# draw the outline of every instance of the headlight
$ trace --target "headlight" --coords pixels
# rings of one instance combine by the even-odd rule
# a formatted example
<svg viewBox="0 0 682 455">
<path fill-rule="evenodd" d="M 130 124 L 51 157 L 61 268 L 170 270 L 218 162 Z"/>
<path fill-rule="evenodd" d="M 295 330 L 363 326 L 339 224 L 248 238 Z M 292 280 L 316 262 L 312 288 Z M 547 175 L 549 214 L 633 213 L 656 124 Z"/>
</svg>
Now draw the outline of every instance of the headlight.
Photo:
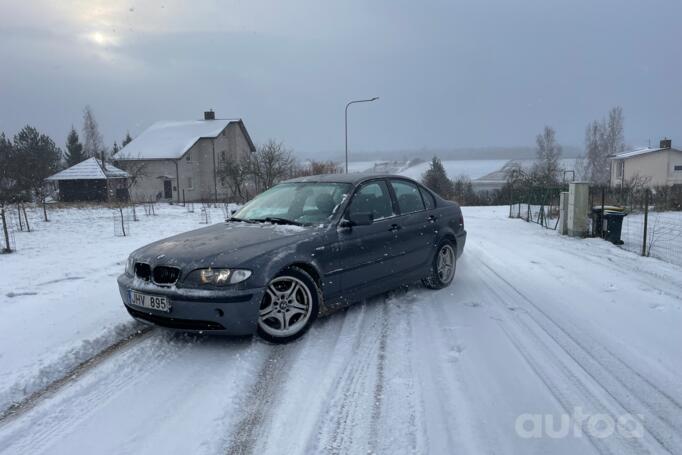
<svg viewBox="0 0 682 455">
<path fill-rule="evenodd" d="M 184 283 L 192 286 L 224 286 L 236 284 L 248 279 L 251 275 L 251 271 L 243 269 L 215 269 L 209 268 L 207 269 L 201 269 L 191 272 L 185 280 Z"/>
<path fill-rule="evenodd" d="M 126 266 L 125 273 L 129 275 L 134 275 L 134 267 L 135 261 L 134 256 L 130 255 L 127 260 Z"/>
</svg>

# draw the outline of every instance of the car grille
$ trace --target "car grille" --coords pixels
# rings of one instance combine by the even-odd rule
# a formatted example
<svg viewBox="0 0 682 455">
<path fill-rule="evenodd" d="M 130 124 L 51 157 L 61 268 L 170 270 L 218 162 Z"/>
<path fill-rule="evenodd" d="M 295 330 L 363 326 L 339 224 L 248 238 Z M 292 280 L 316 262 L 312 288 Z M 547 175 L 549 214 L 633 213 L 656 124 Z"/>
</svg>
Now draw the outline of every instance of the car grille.
<svg viewBox="0 0 682 455">
<path fill-rule="evenodd" d="M 179 268 L 173 267 L 162 266 L 158 266 L 153 269 L 153 281 L 158 284 L 174 284 L 178 279 L 180 272 Z"/>
<path fill-rule="evenodd" d="M 151 279 L 151 268 L 149 264 L 143 263 L 136 263 L 134 268 L 135 272 L 135 275 L 139 278 L 148 281 Z"/>
<path fill-rule="evenodd" d="M 139 262 L 135 264 L 135 275 L 142 280 L 149 281 L 151 280 L 155 283 L 164 285 L 173 284 L 178 280 L 181 270 L 175 267 L 162 266 L 158 266 L 152 269 L 149 264 Z"/>
</svg>

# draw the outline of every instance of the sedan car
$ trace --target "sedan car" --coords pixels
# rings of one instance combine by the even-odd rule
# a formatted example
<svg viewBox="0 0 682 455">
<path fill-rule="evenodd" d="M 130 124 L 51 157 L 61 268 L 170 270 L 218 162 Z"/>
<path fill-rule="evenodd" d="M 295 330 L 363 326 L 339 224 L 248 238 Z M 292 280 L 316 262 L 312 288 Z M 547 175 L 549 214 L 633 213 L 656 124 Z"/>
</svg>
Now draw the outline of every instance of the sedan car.
<svg viewBox="0 0 682 455">
<path fill-rule="evenodd" d="M 120 293 L 127 311 L 136 319 L 172 329 L 238 335 L 257 333 L 269 342 L 284 343 L 302 336 L 319 315 L 406 284 L 421 280 L 426 287 L 436 289 L 446 287 L 453 281 L 457 259 L 462 253 L 466 239 L 461 210 L 457 204 L 443 199 L 421 184 L 401 176 L 383 175 L 336 174 L 305 177 L 285 181 L 258 195 L 226 221 L 158 241 L 134 251 L 129 257 L 125 273 L 118 278 Z"/>
</svg>

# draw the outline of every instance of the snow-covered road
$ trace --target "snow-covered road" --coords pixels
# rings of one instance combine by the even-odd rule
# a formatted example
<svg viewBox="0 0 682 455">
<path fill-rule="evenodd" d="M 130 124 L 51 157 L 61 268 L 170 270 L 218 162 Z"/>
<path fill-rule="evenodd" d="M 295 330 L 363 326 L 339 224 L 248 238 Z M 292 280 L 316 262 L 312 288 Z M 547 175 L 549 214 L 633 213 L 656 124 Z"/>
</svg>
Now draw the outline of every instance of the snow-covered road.
<svg viewBox="0 0 682 455">
<path fill-rule="evenodd" d="M 79 345 L 78 353 L 100 354 L 63 378 L 50 369 L 52 384 L 0 418 L 0 453 L 23 454 L 123 453 L 208 454 L 243 453 L 544 453 L 682 453 L 682 268 L 620 250 L 603 241 L 562 238 L 536 225 L 505 218 L 506 208 L 464 208 L 469 240 L 452 286 L 439 292 L 414 287 L 359 304 L 318 321 L 303 339 L 287 346 L 272 346 L 255 339 L 228 339 L 171 334 L 158 328 L 135 335 L 136 326 L 119 317 L 122 307 L 100 311 L 69 332 L 58 329 L 54 347 Z M 23 377 L 46 361 L 38 341 L 31 341 L 23 355 L 21 341 L 33 337 L 50 340 L 50 333 L 39 333 L 46 325 L 26 326 L 19 335 L 7 319 L 18 314 L 19 297 L 6 298 L 7 281 L 0 281 L 0 338 L 0 377 L 15 390 L 0 390 L 0 396 L 22 397 L 15 384 L 32 384 L 24 398 L 41 389 Z M 93 285 L 93 298 L 112 287 L 106 269 L 68 290 L 72 293 Z M 128 251 L 119 244 L 120 253 L 104 247 L 104 263 L 123 260 Z M 568 433 L 562 434 L 563 415 L 576 417 Z M 14 376 L 2 359 L 10 359 L 23 374 Z M 29 294 L 25 304 L 51 313 Z M 81 348 L 85 338 L 97 340 L 93 349 Z M 609 430 L 609 423 L 620 420 L 625 426 Z M 129 336 L 127 341 L 101 352 L 117 340 Z M 86 359 L 59 357 L 76 365 Z M 116 295 L 102 300 L 119 306 Z M 70 315 L 86 307 L 69 306 Z M 106 328 L 99 339 L 94 328 Z"/>
</svg>

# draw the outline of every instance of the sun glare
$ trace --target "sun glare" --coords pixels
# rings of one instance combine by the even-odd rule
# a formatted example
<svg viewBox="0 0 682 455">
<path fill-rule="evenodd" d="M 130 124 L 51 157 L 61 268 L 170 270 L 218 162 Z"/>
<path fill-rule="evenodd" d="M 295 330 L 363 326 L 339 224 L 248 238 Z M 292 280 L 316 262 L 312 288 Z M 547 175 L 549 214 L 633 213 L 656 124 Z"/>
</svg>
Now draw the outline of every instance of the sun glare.
<svg viewBox="0 0 682 455">
<path fill-rule="evenodd" d="M 104 34 L 100 32 L 93 32 L 87 35 L 87 36 L 90 41 L 100 46 L 115 45 L 116 41 L 114 37 Z"/>
</svg>

